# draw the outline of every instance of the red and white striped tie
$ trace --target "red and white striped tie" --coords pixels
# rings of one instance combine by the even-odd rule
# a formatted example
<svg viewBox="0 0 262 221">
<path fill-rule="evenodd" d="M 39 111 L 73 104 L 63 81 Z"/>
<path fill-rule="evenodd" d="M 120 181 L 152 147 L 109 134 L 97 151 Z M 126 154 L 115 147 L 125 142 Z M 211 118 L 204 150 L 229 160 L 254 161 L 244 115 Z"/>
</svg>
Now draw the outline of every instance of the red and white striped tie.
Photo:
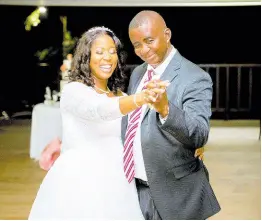
<svg viewBox="0 0 262 221">
<path fill-rule="evenodd" d="M 124 160 L 123 158 L 124 166 L 124 171 L 127 179 L 129 183 L 133 180 L 135 174 L 134 161 L 133 150 L 133 146 L 134 140 L 139 123 L 139 120 L 141 116 L 142 110 L 142 106 L 133 111 L 133 112 L 129 118 L 128 124 L 125 137 L 124 148 Z M 142 90 L 146 88 L 145 87 L 146 83 L 152 79 L 153 74 L 153 70 L 148 70 L 147 75 L 148 73 L 148 75 L 144 82 L 144 86 L 143 86 Z"/>
</svg>

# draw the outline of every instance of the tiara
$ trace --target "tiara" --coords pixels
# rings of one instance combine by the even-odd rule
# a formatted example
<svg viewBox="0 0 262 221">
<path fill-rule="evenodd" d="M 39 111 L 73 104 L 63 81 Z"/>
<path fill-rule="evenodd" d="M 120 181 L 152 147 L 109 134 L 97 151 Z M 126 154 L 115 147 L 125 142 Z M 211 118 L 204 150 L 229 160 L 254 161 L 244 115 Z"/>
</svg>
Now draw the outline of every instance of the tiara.
<svg viewBox="0 0 262 221">
<path fill-rule="evenodd" d="M 96 31 L 108 31 L 112 33 L 113 35 L 114 33 L 114 32 L 108 28 L 103 26 L 96 26 L 98 27 L 94 27 L 90 29 L 87 31 L 88 33 Z"/>
</svg>

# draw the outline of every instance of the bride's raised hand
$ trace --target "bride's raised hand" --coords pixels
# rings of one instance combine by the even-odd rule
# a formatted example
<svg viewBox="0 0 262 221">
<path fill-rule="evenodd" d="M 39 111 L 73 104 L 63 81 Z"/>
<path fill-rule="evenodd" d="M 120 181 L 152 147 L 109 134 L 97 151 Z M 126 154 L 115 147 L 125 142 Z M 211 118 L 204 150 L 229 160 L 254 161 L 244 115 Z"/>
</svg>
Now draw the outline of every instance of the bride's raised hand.
<svg viewBox="0 0 262 221">
<path fill-rule="evenodd" d="M 144 88 L 144 94 L 145 92 L 147 99 L 148 97 L 148 103 L 152 103 L 159 102 L 159 98 L 162 97 L 160 96 L 166 92 L 166 88 L 168 87 L 170 83 L 167 80 L 163 81 L 159 79 L 153 79 L 147 83 L 146 88 L 145 90 Z"/>
</svg>

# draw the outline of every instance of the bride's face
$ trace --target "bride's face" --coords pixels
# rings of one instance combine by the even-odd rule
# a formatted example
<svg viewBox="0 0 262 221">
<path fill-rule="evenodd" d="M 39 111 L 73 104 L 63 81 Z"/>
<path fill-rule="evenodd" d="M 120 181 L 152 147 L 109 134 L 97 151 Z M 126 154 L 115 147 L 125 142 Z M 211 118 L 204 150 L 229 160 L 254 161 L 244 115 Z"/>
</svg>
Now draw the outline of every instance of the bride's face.
<svg viewBox="0 0 262 221">
<path fill-rule="evenodd" d="M 117 65 L 118 59 L 117 53 L 116 46 L 113 40 L 110 36 L 106 35 L 102 35 L 98 37 L 97 37 L 92 44 L 91 48 L 91 52 L 90 65 L 91 73 L 94 77 L 102 80 L 106 80 L 111 77 L 111 76 L 115 69 Z"/>
</svg>

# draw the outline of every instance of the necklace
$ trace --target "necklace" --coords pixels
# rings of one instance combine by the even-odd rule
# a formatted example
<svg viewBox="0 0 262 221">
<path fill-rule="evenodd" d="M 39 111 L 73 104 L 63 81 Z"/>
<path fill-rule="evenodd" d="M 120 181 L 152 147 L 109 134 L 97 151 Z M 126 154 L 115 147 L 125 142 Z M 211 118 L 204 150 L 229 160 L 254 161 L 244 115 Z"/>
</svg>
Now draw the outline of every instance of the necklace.
<svg viewBox="0 0 262 221">
<path fill-rule="evenodd" d="M 110 93 L 110 90 L 107 86 L 107 91 L 103 90 L 99 88 L 95 85 L 94 86 L 95 88 L 100 91 L 107 94 Z"/>
</svg>

